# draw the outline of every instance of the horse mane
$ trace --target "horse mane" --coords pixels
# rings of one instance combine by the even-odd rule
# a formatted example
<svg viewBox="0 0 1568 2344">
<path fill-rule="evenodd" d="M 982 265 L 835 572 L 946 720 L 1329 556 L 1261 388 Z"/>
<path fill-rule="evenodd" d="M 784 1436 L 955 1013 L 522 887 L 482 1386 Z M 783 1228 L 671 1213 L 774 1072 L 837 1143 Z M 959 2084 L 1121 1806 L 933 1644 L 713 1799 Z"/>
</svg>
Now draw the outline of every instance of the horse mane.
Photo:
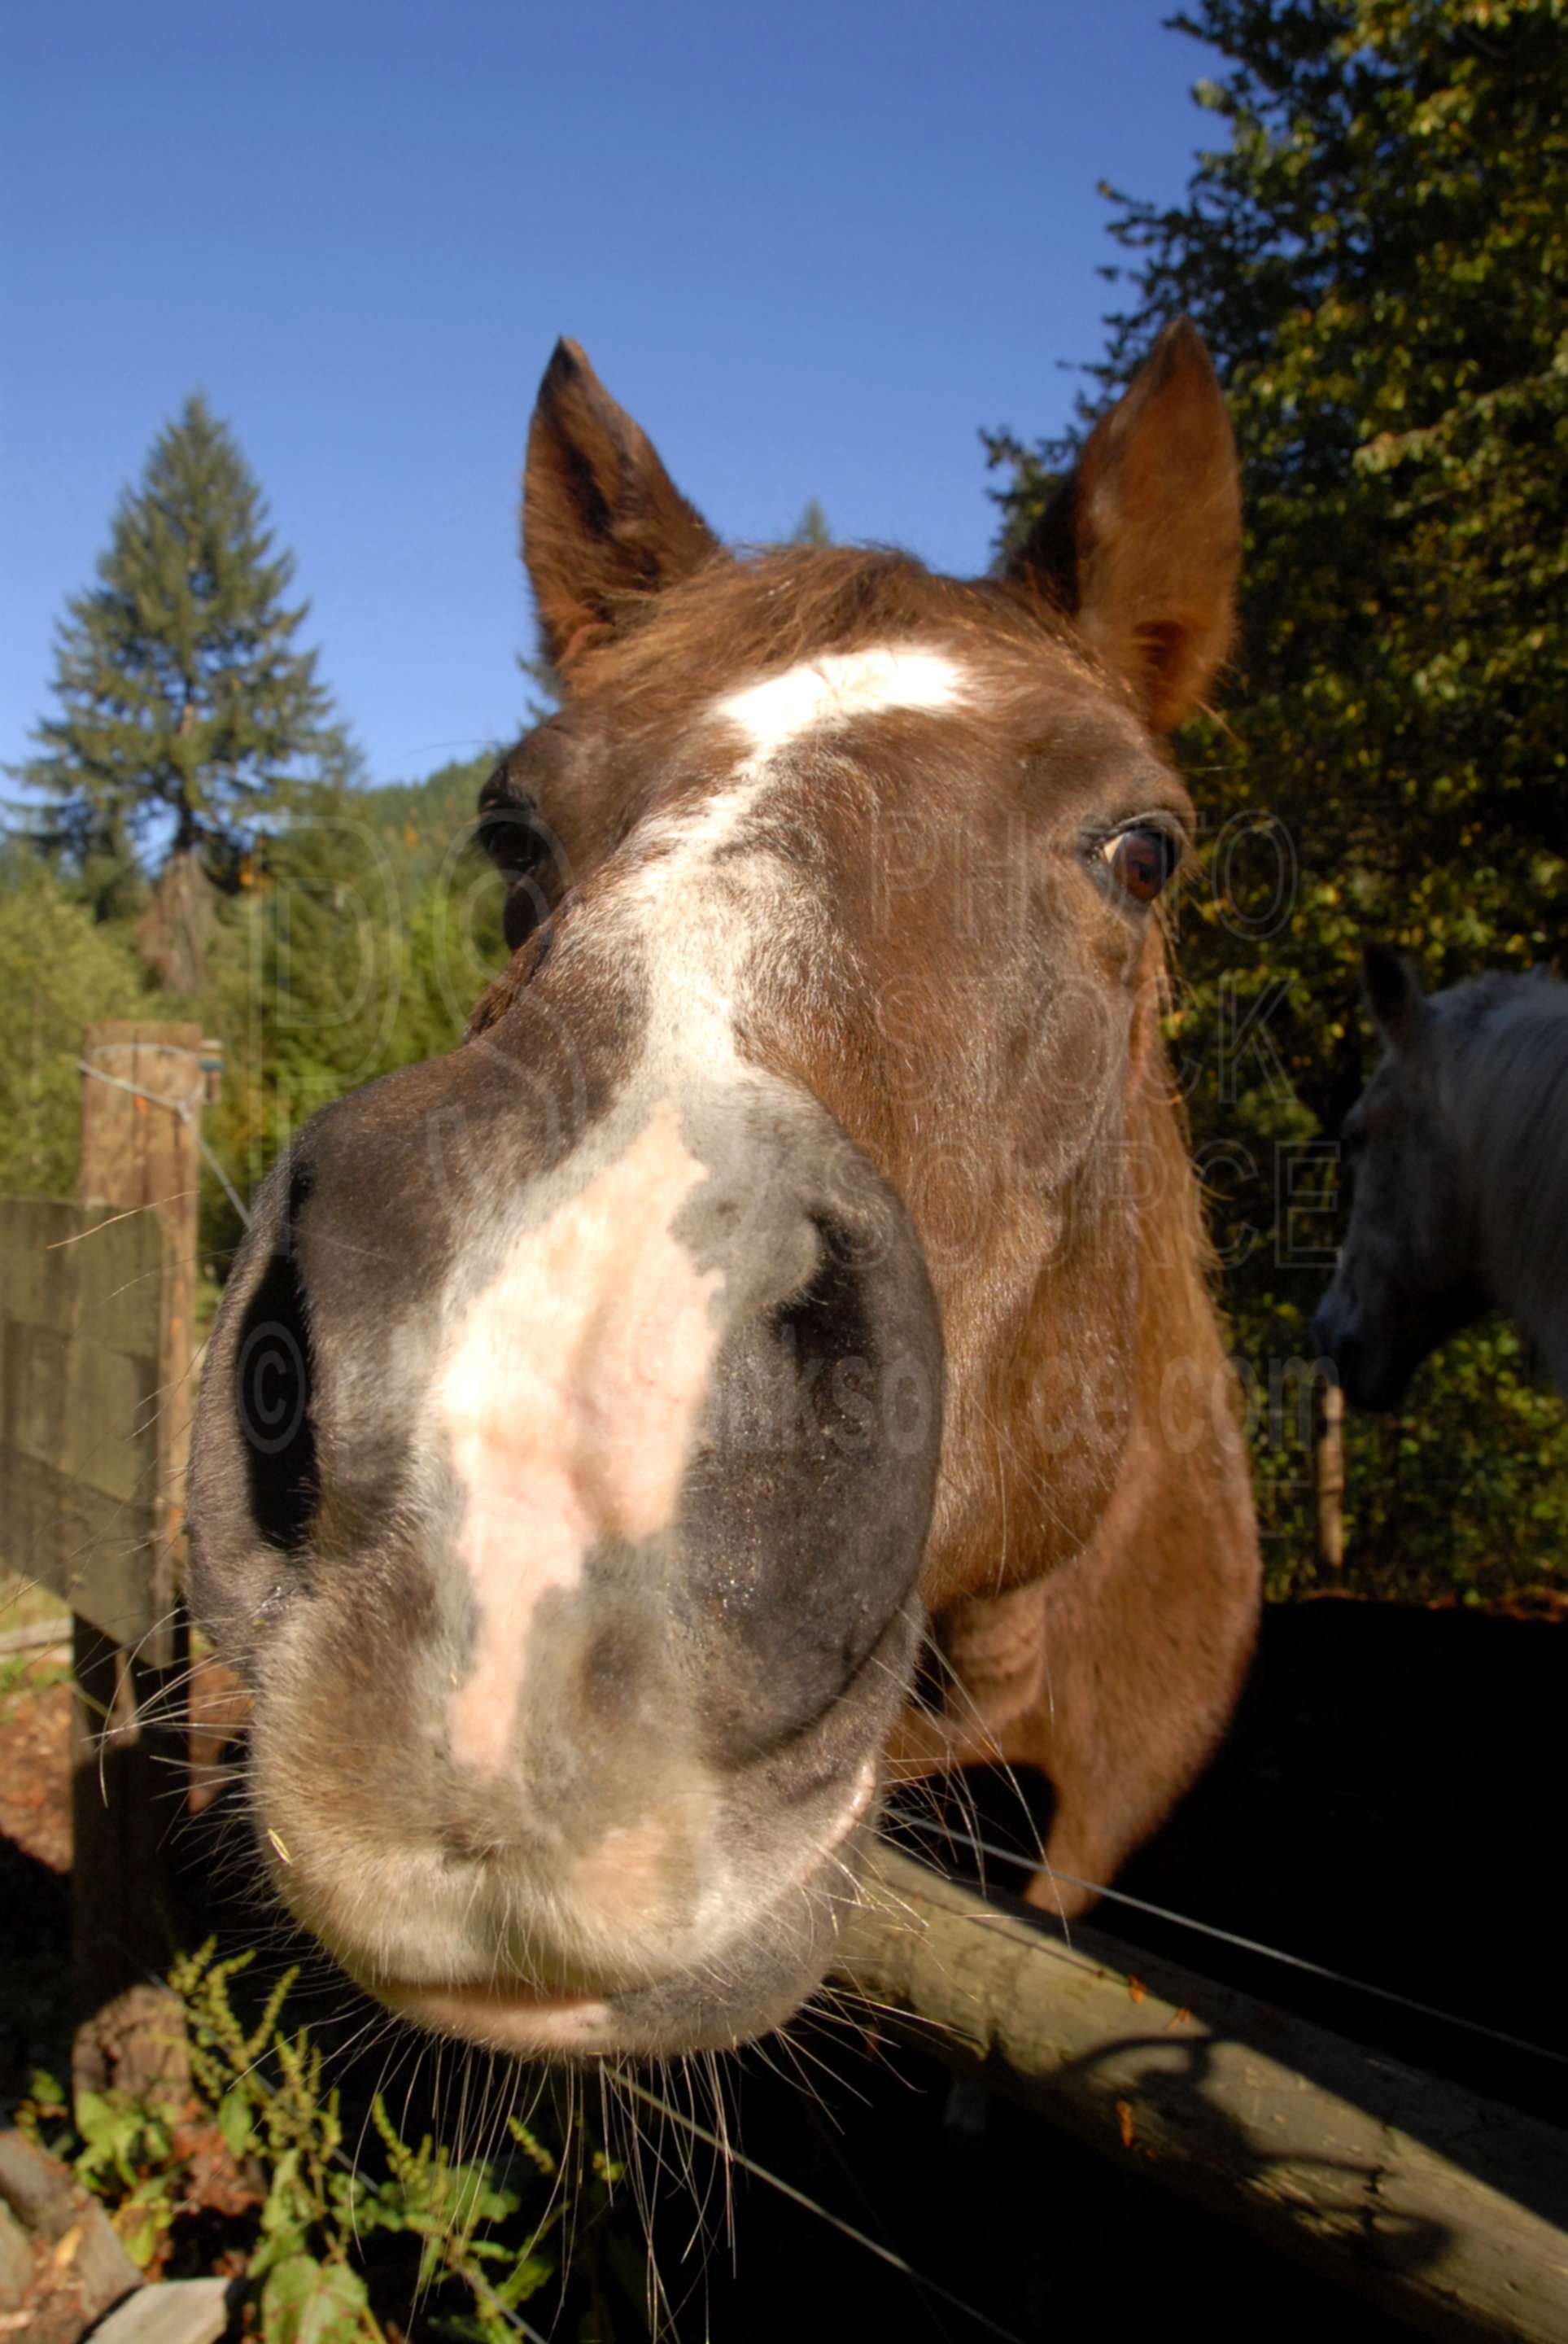
<svg viewBox="0 0 1568 2344">
<path fill-rule="evenodd" d="M 1432 997 L 1441 1043 L 1440 1096 L 1463 1151 L 1487 1270 L 1499 1302 L 1559 1357 L 1568 1345 L 1568 986 L 1540 975 L 1491 973 Z"/>
</svg>

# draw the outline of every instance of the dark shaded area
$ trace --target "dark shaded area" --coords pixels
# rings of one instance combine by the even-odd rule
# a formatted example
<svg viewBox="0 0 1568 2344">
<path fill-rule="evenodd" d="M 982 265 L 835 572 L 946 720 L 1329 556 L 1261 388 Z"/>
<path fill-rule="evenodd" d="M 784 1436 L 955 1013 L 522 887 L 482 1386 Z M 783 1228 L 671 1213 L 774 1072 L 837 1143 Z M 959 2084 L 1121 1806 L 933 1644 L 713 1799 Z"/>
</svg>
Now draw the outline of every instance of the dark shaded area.
<svg viewBox="0 0 1568 2344">
<path fill-rule="evenodd" d="M 827 2107 L 752 2072 L 741 2088 L 740 2149 L 909 2263 L 921 2285 L 749 2174 L 734 2178 L 738 2257 L 733 2267 L 718 2213 L 722 2190 L 715 2182 L 705 2268 L 680 2255 L 691 2228 L 669 2202 L 658 2224 L 660 2272 L 680 2309 L 675 2327 L 684 2344 L 705 2337 L 853 2343 L 882 2332 L 967 2344 L 988 2334 L 985 2319 L 1018 2338 L 1163 2336 L 1192 2329 L 1212 2344 L 1392 2344 L 1410 2331 L 1288 2264 L 1230 2226 L 1202 2216 L 1144 2177 L 1134 2156 L 1113 2165 L 1002 2101 L 953 2090 L 944 2068 L 900 2050 L 873 2066 L 809 2030 L 801 2039 L 837 2069 L 838 2083 L 809 2063 Z"/>
<path fill-rule="evenodd" d="M 1269 1612 L 1248 1693 L 1216 1763 L 1171 1822 L 1117 1882 L 1122 1891 L 1568 2056 L 1568 2017 L 1556 1969 L 1553 1852 L 1568 1639 L 1553 1622 L 1325 1601 Z M 1185 2204 L 1146 2177 L 1136 2153 L 1102 2158 L 1006 2103 L 952 2086 L 940 2064 L 888 2046 L 869 2064 L 841 2026 L 809 2022 L 799 2031 L 804 2064 L 826 2107 L 748 2062 L 739 2129 L 743 2150 L 1016 2335 L 1048 2336 L 1067 2321 L 1101 2335 L 1156 2334 L 1197 2320 L 1209 2344 L 1392 2342 L 1409 2329 Z M 987 2331 L 755 2180 L 737 2179 L 739 2269 L 719 2246 L 678 2325 L 681 2337 L 714 2336 L 859 2338 L 869 2315 L 912 2337 L 980 2338 Z M 1391 2056 L 1560 2124 L 1568 2100 L 1568 2068 L 1107 1900 L 1093 1917 L 1107 1935 L 1293 2011 L 1367 2047 L 1369 2062 Z M 975 1781 L 987 1838 L 1022 1847 L 1029 1828 L 1008 1785 Z M 665 2221 L 660 2262 L 677 2296 L 684 2238 L 672 2206 Z M 1023 1875 L 991 1859 L 990 1884 L 1015 1888 Z"/>
<path fill-rule="evenodd" d="M 1266 1613 L 1259 1658 L 1233 1728 L 1211 1769 L 1156 1841 L 1128 1866 L 1117 1887 L 1557 2053 L 1546 2061 L 1108 1904 L 1096 1917 L 1108 1931 L 1292 2008 L 1367 2046 L 1560 2124 L 1568 2103 L 1568 2011 L 1561 1987 L 1556 1906 L 1563 1706 L 1568 1702 L 1568 1635 L 1555 1622 L 1327 1600 Z"/>
<path fill-rule="evenodd" d="M 34 2066 L 57 2061 L 69 2040 L 70 1982 L 67 1957 L 71 1926 L 69 1881 L 25 1852 L 9 1837 L 0 1834 L 0 1908 L 5 1915 L 4 1955 L 0 1959 L 0 2103 L 6 2104 L 0 2120 L 8 2117 L 9 2107 L 25 2091 Z"/>
<path fill-rule="evenodd" d="M 852 1263 L 853 1239 L 819 1216 L 813 1220 L 822 1256 L 811 1278 L 800 1292 L 777 1306 L 771 1316 L 774 1335 L 797 1369 L 829 1367 L 839 1359 L 867 1358 L 872 1339 L 862 1296 Z"/>
<path fill-rule="evenodd" d="M 1559 1716 L 1568 1693 L 1568 1638 L 1555 1622 L 1327 1599 L 1265 1612 L 1258 1656 L 1231 1727 L 1212 1763 L 1161 1832 L 1124 1869 L 1091 1919 L 1106 1935 L 1290 2009 L 1357 2042 L 1556 2123 L 1568 2107 L 1568 2066 L 1537 2056 L 1548 2049 L 1568 2062 L 1568 2012 L 1553 1975 L 1552 1786 L 1561 1770 Z M 1000 1776 L 968 1777 L 986 1840 L 1023 1853 L 1050 1819 L 1049 1791 L 1035 1780 L 1028 1813 Z M 1538 2047 L 1523 2051 L 1183 1925 L 1198 1921 Z M 1024 1871 L 991 1857 L 984 1866 L 990 1886 L 1018 1894 Z M 947 1868 L 975 1878 L 977 1859 L 950 1846 Z M 905 1844 L 934 1857 L 940 1844 L 922 1829 Z M 959 1834 L 971 1828 L 950 1796 L 943 1806 Z"/>
</svg>

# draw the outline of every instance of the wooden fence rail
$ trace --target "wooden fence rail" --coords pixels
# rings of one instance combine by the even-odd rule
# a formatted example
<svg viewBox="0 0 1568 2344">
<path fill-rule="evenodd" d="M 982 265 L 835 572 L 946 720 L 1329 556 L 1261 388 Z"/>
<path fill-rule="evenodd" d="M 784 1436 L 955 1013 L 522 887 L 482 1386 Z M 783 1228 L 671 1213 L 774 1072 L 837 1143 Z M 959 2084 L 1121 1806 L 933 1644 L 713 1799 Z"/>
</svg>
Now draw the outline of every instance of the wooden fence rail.
<svg viewBox="0 0 1568 2344">
<path fill-rule="evenodd" d="M 900 2017 L 889 2022 L 930 2052 L 1221 2215 L 1445 2343 L 1563 2344 L 1568 2324 L 1568 2134 L 1381 2056 L 1175 1965 L 1131 1955 L 1098 1932 L 1074 1927 L 1071 1945 L 1037 1922 L 992 1904 L 890 1849 L 878 1853 L 864 1903 L 842 1925 L 838 1968 L 842 1979 Z"/>
</svg>

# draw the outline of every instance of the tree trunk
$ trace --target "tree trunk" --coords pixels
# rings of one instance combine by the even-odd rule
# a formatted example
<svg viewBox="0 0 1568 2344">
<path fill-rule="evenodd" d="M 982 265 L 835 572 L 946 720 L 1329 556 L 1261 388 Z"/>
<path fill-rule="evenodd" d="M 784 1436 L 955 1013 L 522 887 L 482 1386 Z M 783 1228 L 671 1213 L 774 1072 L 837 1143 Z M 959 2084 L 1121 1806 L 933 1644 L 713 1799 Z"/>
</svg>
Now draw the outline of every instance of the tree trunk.
<svg viewBox="0 0 1568 2344">
<path fill-rule="evenodd" d="M 215 891 L 193 849 L 176 847 L 154 887 L 151 900 L 136 929 L 136 945 L 145 962 L 166 989 L 186 996 L 200 993 L 206 981 L 206 959 L 216 919 Z"/>
</svg>

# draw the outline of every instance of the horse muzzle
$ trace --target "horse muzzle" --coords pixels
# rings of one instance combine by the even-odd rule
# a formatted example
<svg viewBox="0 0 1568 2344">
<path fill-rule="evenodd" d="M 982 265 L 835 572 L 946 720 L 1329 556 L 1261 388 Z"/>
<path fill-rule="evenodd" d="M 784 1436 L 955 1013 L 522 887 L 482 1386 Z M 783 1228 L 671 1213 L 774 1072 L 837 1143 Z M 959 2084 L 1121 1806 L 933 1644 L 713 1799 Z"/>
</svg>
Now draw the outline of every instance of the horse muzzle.
<svg viewBox="0 0 1568 2344">
<path fill-rule="evenodd" d="M 470 1176 L 431 1179 L 418 1124 L 433 1069 L 419 1067 L 326 1111 L 268 1184 L 208 1351 L 192 1472 L 193 1591 L 196 1617 L 253 1685 L 253 1794 L 262 1844 L 283 1901 L 362 1984 L 423 2026 L 541 2056 L 730 2043 L 779 2023 L 820 1977 L 858 1844 L 875 1809 L 879 1752 L 911 1677 L 922 1623 L 918 1586 L 940 1444 L 943 1358 L 935 1301 L 905 1209 L 819 1106 L 782 1084 L 616 1097 L 572 1150 L 551 1152 L 483 1092 L 467 1099 Z"/>
</svg>

